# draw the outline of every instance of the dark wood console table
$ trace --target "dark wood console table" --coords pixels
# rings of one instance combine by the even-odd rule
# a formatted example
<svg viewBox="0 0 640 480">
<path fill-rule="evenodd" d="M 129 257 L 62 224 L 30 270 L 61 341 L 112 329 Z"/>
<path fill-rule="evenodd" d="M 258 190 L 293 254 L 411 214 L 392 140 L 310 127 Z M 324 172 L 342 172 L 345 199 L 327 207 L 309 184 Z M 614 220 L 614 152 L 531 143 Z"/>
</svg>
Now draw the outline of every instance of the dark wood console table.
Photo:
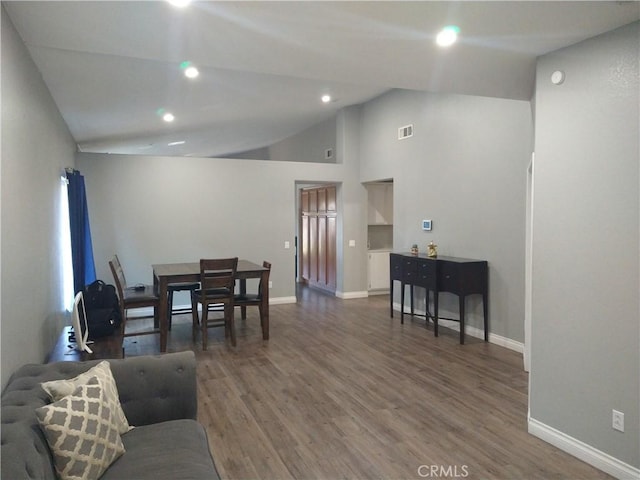
<svg viewBox="0 0 640 480">
<path fill-rule="evenodd" d="M 448 292 L 459 296 L 459 303 L 460 319 L 448 319 L 460 322 L 460 344 L 464 344 L 465 316 L 465 299 L 467 295 L 482 294 L 484 323 L 484 340 L 488 342 L 488 262 L 483 260 L 477 260 L 453 257 L 440 256 L 436 258 L 428 257 L 424 254 L 414 255 L 410 253 L 390 253 L 390 313 L 393 318 L 393 294 L 394 280 L 401 282 L 401 323 L 404 321 L 404 310 L 405 286 L 410 285 L 410 295 L 411 315 L 414 315 L 414 286 L 425 288 L 426 292 L 426 317 L 434 321 L 434 335 L 438 337 L 438 298 L 440 292 Z M 434 311 L 432 315 L 429 311 L 429 291 L 434 292 Z"/>
<path fill-rule="evenodd" d="M 47 359 L 47 363 L 66 361 L 81 361 L 101 359 L 108 359 L 123 358 L 123 353 L 122 338 L 119 334 L 108 337 L 98 339 L 89 345 L 94 353 L 80 352 L 75 347 L 75 343 L 69 341 L 69 334 L 72 329 L 69 325 L 63 328 L 54 348 L 49 355 Z"/>
</svg>

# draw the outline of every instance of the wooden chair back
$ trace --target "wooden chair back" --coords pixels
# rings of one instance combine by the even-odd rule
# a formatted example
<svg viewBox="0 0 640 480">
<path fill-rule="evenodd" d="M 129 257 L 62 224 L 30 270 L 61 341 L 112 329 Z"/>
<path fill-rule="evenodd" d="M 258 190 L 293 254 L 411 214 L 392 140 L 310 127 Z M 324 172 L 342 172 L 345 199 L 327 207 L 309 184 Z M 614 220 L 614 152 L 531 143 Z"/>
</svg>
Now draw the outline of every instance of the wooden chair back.
<svg viewBox="0 0 640 480">
<path fill-rule="evenodd" d="M 121 264 L 117 255 L 115 253 L 110 263 L 112 262 L 115 270 L 118 274 L 118 279 L 119 277 L 123 289 L 127 289 L 127 283 L 125 275 Z"/>
<path fill-rule="evenodd" d="M 217 290 L 226 289 L 232 296 L 234 291 L 235 281 L 235 277 L 237 269 L 238 257 L 233 258 L 211 259 L 200 259 L 201 290 L 205 293 L 212 290 Z"/>
<path fill-rule="evenodd" d="M 268 270 L 262 274 L 260 280 L 258 290 L 258 296 L 261 298 L 269 287 L 269 280 L 271 267 L 271 263 L 263 260 L 263 267 Z"/>
<path fill-rule="evenodd" d="M 126 287 L 126 281 L 123 270 L 119 261 L 116 254 L 109 262 L 109 266 L 112 273 L 118 294 L 121 304 L 124 300 L 124 291 Z"/>
</svg>

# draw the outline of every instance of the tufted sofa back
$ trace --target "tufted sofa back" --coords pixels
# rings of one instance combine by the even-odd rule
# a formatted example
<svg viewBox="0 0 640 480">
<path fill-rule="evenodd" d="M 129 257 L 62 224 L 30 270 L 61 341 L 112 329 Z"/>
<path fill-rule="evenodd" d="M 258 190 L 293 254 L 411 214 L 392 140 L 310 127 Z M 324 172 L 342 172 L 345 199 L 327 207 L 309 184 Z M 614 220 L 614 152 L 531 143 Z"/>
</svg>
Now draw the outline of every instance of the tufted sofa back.
<svg viewBox="0 0 640 480">
<path fill-rule="evenodd" d="M 86 371 L 100 361 L 66 362 L 26 365 L 14 372 L 2 394 L 1 403 L 1 465 L 0 478 L 9 480 L 16 479 L 32 479 L 53 480 L 57 478 L 48 445 L 35 417 L 35 409 L 51 402 L 39 384 L 46 381 L 72 378 Z M 196 419 L 197 411 L 196 362 L 192 351 L 153 356 L 134 357 L 109 361 L 118 389 L 122 406 L 130 425 L 139 426 L 177 419 Z"/>
</svg>

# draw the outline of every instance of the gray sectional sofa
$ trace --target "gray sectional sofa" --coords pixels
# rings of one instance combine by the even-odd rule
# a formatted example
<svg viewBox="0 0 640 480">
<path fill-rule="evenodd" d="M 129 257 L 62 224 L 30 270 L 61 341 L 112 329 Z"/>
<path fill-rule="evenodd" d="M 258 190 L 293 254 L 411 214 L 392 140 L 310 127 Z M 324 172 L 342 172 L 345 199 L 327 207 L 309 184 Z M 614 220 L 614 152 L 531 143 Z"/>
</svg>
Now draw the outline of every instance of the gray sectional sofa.
<svg viewBox="0 0 640 480">
<path fill-rule="evenodd" d="M 122 408 L 130 425 L 136 427 L 120 436 L 126 451 L 105 472 L 101 479 L 172 479 L 215 480 L 219 477 L 209 450 L 207 437 L 203 426 L 196 421 L 197 406 L 196 365 L 194 353 L 190 351 L 156 356 L 134 357 L 109 361 L 112 373 L 116 383 Z M 98 361 L 25 365 L 13 374 L 2 394 L 1 403 L 1 464 L 0 477 L 7 480 L 26 479 L 57 479 L 52 454 L 36 417 L 35 409 L 51 402 L 40 384 L 46 381 L 72 378 L 96 365 Z"/>
</svg>

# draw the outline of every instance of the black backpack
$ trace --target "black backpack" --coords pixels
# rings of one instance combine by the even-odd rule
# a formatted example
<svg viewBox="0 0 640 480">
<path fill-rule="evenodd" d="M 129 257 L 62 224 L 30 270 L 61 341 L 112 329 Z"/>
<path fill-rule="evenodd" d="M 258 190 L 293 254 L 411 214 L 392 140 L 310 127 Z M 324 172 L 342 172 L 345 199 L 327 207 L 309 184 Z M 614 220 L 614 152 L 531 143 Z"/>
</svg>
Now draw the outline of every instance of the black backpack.
<svg viewBox="0 0 640 480">
<path fill-rule="evenodd" d="M 121 317 L 118 297 L 114 286 L 106 283 L 101 280 L 96 280 L 85 287 L 83 294 L 86 313 L 89 339 L 93 339 L 113 335 L 118 328 L 119 330 L 121 323 Z"/>
</svg>

